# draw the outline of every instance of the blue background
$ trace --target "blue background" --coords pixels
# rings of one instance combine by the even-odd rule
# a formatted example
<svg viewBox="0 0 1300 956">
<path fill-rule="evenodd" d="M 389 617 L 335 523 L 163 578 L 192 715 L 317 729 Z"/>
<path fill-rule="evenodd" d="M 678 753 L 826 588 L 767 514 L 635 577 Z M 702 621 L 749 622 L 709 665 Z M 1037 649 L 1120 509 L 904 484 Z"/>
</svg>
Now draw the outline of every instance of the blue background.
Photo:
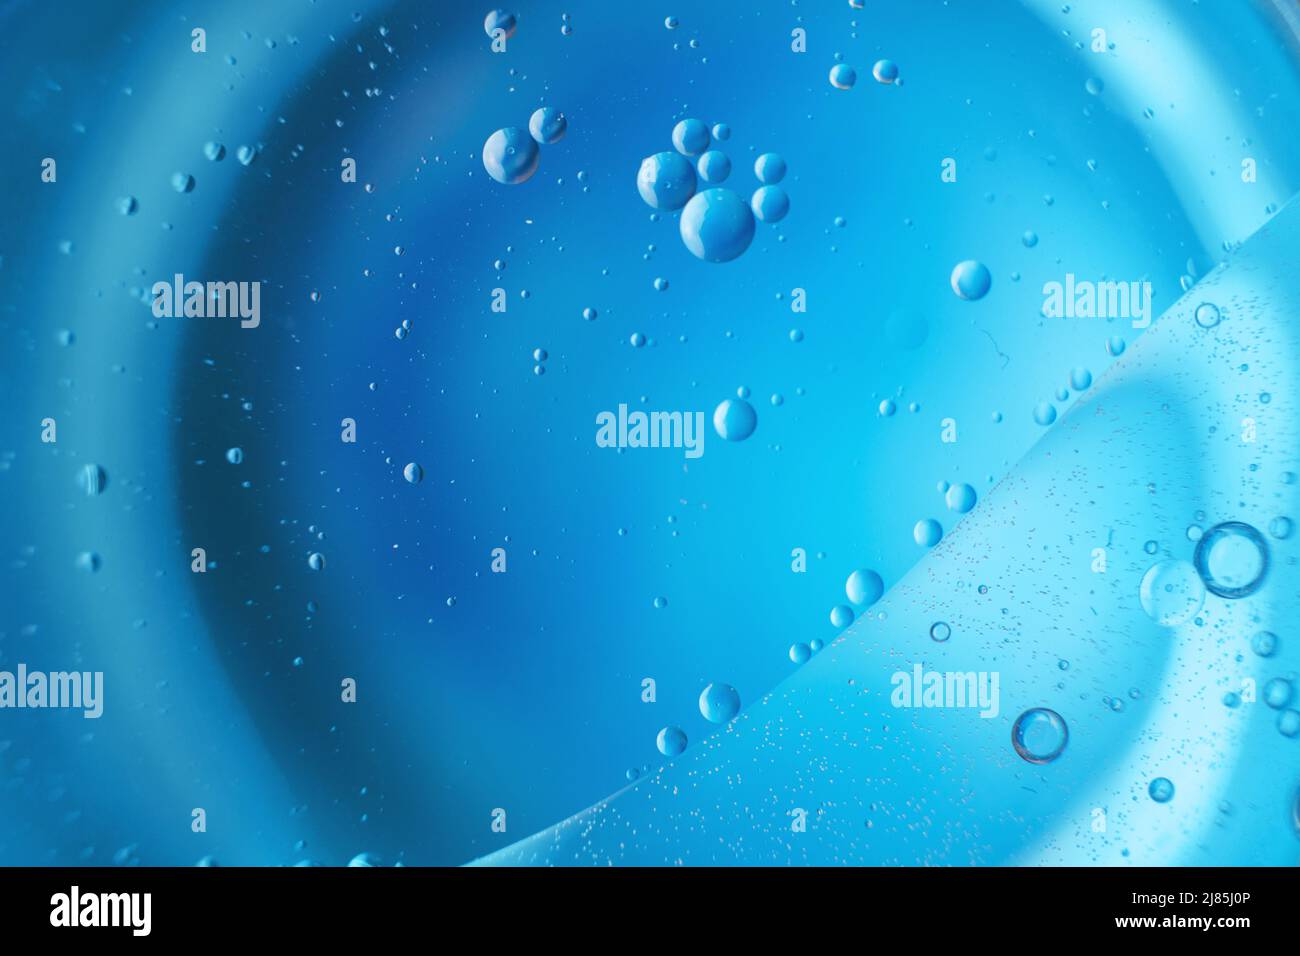
<svg viewBox="0 0 1300 956">
<path fill-rule="evenodd" d="M 456 3 L 4 3 L 0 13 L 4 107 L 0 233 L 1 667 L 104 670 L 106 716 L 0 710 L 0 864 L 344 863 L 362 851 L 409 864 L 467 862 L 572 815 L 664 763 L 653 742 L 661 726 L 681 725 L 695 752 L 712 731 L 695 703 L 705 683 L 727 681 L 748 707 L 791 674 L 790 644 L 837 637 L 827 617 L 853 568 L 874 567 L 891 588 L 924 558 L 911 527 L 927 516 L 953 527 L 938 483 L 967 481 L 983 498 L 1045 434 L 1030 413 L 1081 365 L 1102 376 L 1112 335 L 1141 339 L 1124 321 L 1043 319 L 1041 284 L 1066 275 L 1152 282 L 1158 315 L 1300 188 L 1300 89 L 1294 31 L 1273 3 L 873 3 L 706 3 L 683 9 L 581 2 L 521 4 L 507 53 L 492 54 L 479 7 Z M 758 153 L 783 155 L 792 210 L 731 264 L 702 263 L 684 249 L 672 214 L 655 221 L 634 187 L 641 158 L 670 147 L 673 124 L 689 115 L 730 125 L 731 187 L 748 197 Z M 1157 697 L 1161 658 L 1111 647 L 1108 671 L 1064 692 L 1040 621 L 1055 599 L 1033 589 L 1016 597 L 1027 654 L 1001 662 L 1005 683 L 1026 682 L 1026 705 L 1057 695 L 1093 721 L 1111 718 L 1100 697 L 1144 685 L 1163 707 L 1220 706 L 1175 689 Z M 920 816 L 947 847 L 841 842 L 839 862 L 1010 862 L 1028 830 L 1049 830 L 1062 806 L 965 820 L 961 794 L 938 787 Z M 706 433 L 705 454 L 597 448 L 594 415 L 627 405 L 706 413 L 742 386 L 751 390 L 759 428 L 741 444 Z M 1270 827 L 1196 862 L 1275 862 L 1296 856 L 1283 809 L 1297 782 L 1295 743 L 1273 736 L 1251 758 Z M 262 281 L 260 328 L 214 319 L 153 319 L 147 289 L 178 272 L 192 279 Z M 483 141 L 547 104 L 564 111 L 569 128 L 527 183 L 504 187 L 483 171 Z M 917 740 L 901 722 L 873 737 L 862 786 L 900 754 L 913 754 L 915 778 L 899 776 L 900 804 L 951 766 L 952 748 Z M 992 270 L 992 292 L 977 303 L 955 298 L 947 282 L 954 263 L 975 257 Z M 992 525 L 982 553 L 994 568 L 1025 542 L 1010 511 Z M 88 461 L 107 470 L 105 493 L 88 498 L 75 479 Z M 1264 460 L 1273 495 L 1296 450 L 1284 443 Z M 875 84 L 869 66 L 882 56 L 900 64 L 902 86 Z M 1206 502 L 1191 489 L 1167 519 L 1181 529 Z M 838 53 L 859 75 L 848 92 L 826 81 Z M 1273 585 L 1295 587 L 1294 558 L 1280 552 Z M 908 667 L 908 638 L 888 632 L 876 639 Z M 1092 27 L 1105 26 L 1113 50 L 1090 52 Z M 206 548 L 210 572 L 190 574 L 191 548 Z M 341 678 L 358 680 L 358 703 L 339 702 Z M 1259 182 L 1240 181 L 1242 156 L 1258 159 Z M 39 442 L 44 417 L 58 419 L 58 444 Z M 508 550 L 508 574 L 489 572 L 494 547 Z M 191 808 L 207 809 L 208 833 L 190 832 Z M 342 157 L 357 159 L 358 183 L 340 182 Z M 342 418 L 357 419 L 357 444 L 338 440 Z M 808 573 L 791 574 L 791 549 L 807 549 Z M 45 156 L 58 159 L 58 183 L 39 181 Z M 190 52 L 194 26 L 206 28 L 208 53 Z M 103 557 L 94 574 L 75 566 L 84 550 Z M 489 829 L 495 807 L 509 811 L 507 834 Z M 793 28 L 807 30 L 807 53 L 790 52 Z M 943 419 L 958 421 L 959 441 L 940 442 Z M 1135 605 L 1139 567 L 1118 587 Z M 172 189 L 174 172 L 195 176 L 192 193 Z M 641 702 L 642 678 L 656 679 L 657 702 Z M 409 460 L 426 472 L 418 486 L 401 478 Z M 807 290 L 807 313 L 791 312 L 793 289 Z M 946 157 L 957 159 L 957 182 L 939 179 Z M 508 292 L 506 313 L 490 310 L 496 287 Z M 738 776 L 727 791 L 761 802 Z M 857 734 L 850 721 L 817 733 Z M 1173 843 L 1194 852 L 1192 827 Z"/>
</svg>

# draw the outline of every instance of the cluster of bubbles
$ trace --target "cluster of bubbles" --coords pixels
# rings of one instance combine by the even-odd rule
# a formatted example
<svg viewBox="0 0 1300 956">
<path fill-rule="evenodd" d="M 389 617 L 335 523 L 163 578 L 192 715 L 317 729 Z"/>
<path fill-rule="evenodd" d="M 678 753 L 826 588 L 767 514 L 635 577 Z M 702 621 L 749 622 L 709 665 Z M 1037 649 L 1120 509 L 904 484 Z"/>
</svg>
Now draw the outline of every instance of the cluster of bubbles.
<svg viewBox="0 0 1300 956">
<path fill-rule="evenodd" d="M 764 153 L 755 161 L 754 172 L 760 184 L 747 203 L 734 190 L 716 185 L 726 180 L 733 170 L 728 155 L 713 146 L 730 139 L 731 129 L 721 122 L 711 129 L 700 119 L 688 118 L 675 125 L 671 138 L 675 151 L 663 151 L 644 158 L 637 173 L 637 190 L 647 205 L 656 210 L 681 211 L 679 229 L 682 242 L 695 257 L 711 262 L 733 261 L 747 250 L 755 234 L 755 220 L 770 223 L 781 222 L 789 210 L 789 197 L 779 184 L 786 173 L 786 162 L 776 153 Z M 701 181 L 712 188 L 698 189 Z"/>
<path fill-rule="evenodd" d="M 851 66 L 842 62 L 837 62 L 832 67 L 829 74 L 829 81 L 834 88 L 841 90 L 848 90 L 854 87 L 857 77 L 856 70 Z M 893 61 L 888 59 L 880 59 L 872 66 L 872 76 L 879 83 L 883 85 L 902 85 L 899 75 L 899 69 Z"/>
<path fill-rule="evenodd" d="M 1069 386 L 1059 386 L 1054 395 L 1055 401 L 1063 403 L 1069 400 L 1071 387 L 1075 392 L 1083 392 L 1092 386 L 1093 378 L 1091 371 L 1083 366 L 1076 366 L 1069 372 Z M 1058 412 L 1053 401 L 1041 400 L 1033 408 L 1033 420 L 1040 426 L 1049 426 L 1056 421 Z M 1112 339 L 1112 344 L 1117 344 L 1117 351 L 1112 350 L 1112 354 L 1121 354 L 1125 347 L 1123 340 L 1119 339 L 1117 343 Z"/>
<path fill-rule="evenodd" d="M 1143 609 L 1156 623 L 1164 627 L 1174 627 L 1185 623 L 1201 611 L 1208 593 L 1231 600 L 1247 597 L 1259 590 L 1267 576 L 1270 561 L 1268 545 L 1263 535 L 1251 525 L 1237 520 L 1219 524 L 1204 532 L 1190 532 L 1198 538 L 1192 562 L 1174 558 L 1162 560 L 1148 568 L 1141 581 L 1139 594 Z"/>
<path fill-rule="evenodd" d="M 700 694 L 698 704 L 700 712 L 706 719 L 715 724 L 726 724 L 738 715 L 740 708 L 740 698 L 738 693 L 730 684 L 715 682 L 707 685 Z M 675 757 L 684 752 L 688 743 L 687 735 L 679 726 L 670 725 L 662 728 L 656 736 L 656 747 L 661 754 L 667 757 Z M 639 772 L 629 770 L 626 777 L 632 781 L 639 776 Z"/>
<path fill-rule="evenodd" d="M 791 645 L 788 651 L 788 657 L 794 664 L 804 664 L 824 647 L 824 642 L 819 638 L 814 638 L 807 643 L 797 642 Z"/>
<path fill-rule="evenodd" d="M 1270 553 L 1266 538 L 1252 525 L 1239 521 L 1227 521 L 1202 531 L 1198 525 L 1189 526 L 1188 537 L 1197 542 L 1192 561 L 1166 559 L 1150 567 L 1143 576 L 1140 588 L 1142 608 L 1156 623 L 1164 627 L 1176 627 L 1196 617 L 1204 606 L 1207 593 L 1226 600 L 1239 600 L 1255 594 L 1265 583 L 1270 567 Z M 1294 687 L 1291 677 L 1279 677 L 1268 680 L 1263 689 L 1263 700 L 1271 708 L 1278 711 L 1277 730 L 1286 737 L 1300 736 L 1300 711 L 1290 707 L 1294 697 Z M 1278 638 L 1272 631 L 1260 630 L 1251 639 L 1251 649 L 1259 658 L 1272 658 L 1277 652 Z M 1269 523 L 1270 535 L 1285 538 L 1290 532 L 1290 519 L 1282 516 Z M 1240 695 L 1229 691 L 1223 698 L 1224 705 L 1234 709 L 1242 703 Z M 1169 796 L 1162 800 L 1152 791 L 1152 798 L 1162 803 L 1173 795 L 1170 784 Z"/>
<path fill-rule="evenodd" d="M 530 118 L 527 131 L 513 126 L 499 129 L 488 138 L 483 147 L 482 158 L 486 170 L 493 179 L 502 184 L 513 185 L 523 183 L 533 176 L 540 163 L 540 145 L 551 145 L 563 138 L 567 129 L 567 120 L 564 114 L 554 107 L 546 106 L 537 109 Z"/>
</svg>

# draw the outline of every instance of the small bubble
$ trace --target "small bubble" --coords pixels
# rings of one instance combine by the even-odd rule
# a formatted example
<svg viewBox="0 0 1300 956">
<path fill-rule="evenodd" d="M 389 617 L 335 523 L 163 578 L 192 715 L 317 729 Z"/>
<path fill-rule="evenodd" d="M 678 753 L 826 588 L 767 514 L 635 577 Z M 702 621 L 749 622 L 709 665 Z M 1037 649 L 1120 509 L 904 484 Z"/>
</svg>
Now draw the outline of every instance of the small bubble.
<svg viewBox="0 0 1300 956">
<path fill-rule="evenodd" d="M 1151 781 L 1148 788 L 1148 792 L 1152 800 L 1158 803 L 1166 803 L 1173 799 L 1175 789 L 1173 784 L 1168 778 L 1162 777 L 1157 777 Z"/>
</svg>

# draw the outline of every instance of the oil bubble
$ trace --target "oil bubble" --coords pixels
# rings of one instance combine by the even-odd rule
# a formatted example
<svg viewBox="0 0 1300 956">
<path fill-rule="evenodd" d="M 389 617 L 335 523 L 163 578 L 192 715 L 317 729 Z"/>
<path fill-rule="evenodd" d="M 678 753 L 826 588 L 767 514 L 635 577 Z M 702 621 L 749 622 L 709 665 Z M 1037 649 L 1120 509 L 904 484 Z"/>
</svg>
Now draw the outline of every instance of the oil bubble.
<svg viewBox="0 0 1300 956">
<path fill-rule="evenodd" d="M 738 714 L 740 707 L 740 699 L 736 689 L 724 683 L 711 683 L 703 689 L 699 699 L 699 708 L 702 715 L 708 720 L 714 723 L 726 723 Z"/>
<path fill-rule="evenodd" d="M 1013 747 L 1020 757 L 1031 764 L 1042 765 L 1056 760 L 1066 747 L 1069 737 L 1068 728 L 1063 718 L 1056 712 L 1048 708 L 1036 707 L 1025 711 L 1016 719 L 1011 732 Z"/>
<path fill-rule="evenodd" d="M 1190 619 L 1202 609 L 1205 597 L 1205 588 L 1194 566 L 1184 560 L 1170 559 L 1159 562 L 1148 569 L 1141 582 L 1139 596 L 1143 608 L 1150 618 L 1162 627 L 1171 627 L 1179 625 Z"/>
<path fill-rule="evenodd" d="M 516 127 L 507 127 L 498 130 L 487 139 L 483 148 L 482 159 L 486 170 L 496 181 L 505 184 L 519 184 L 528 180 L 538 168 L 540 153 L 537 143 L 530 134 Z"/>
</svg>

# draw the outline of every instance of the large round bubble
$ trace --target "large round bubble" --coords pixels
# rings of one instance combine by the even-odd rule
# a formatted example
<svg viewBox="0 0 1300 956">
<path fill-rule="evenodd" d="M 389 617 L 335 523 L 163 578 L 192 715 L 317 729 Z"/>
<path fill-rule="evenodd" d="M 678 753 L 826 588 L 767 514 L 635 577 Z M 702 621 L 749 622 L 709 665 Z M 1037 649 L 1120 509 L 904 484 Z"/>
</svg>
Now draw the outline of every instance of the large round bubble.
<svg viewBox="0 0 1300 956">
<path fill-rule="evenodd" d="M 671 211 L 682 208 L 695 193 L 697 183 L 695 170 L 690 162 L 678 153 L 665 151 L 646 158 L 642 161 L 637 178 L 637 188 L 644 201 L 653 208 Z"/>
<path fill-rule="evenodd" d="M 668 726 L 661 729 L 656 738 L 656 747 L 664 756 L 673 757 L 681 754 L 687 746 L 687 736 L 680 728 L 673 726 Z"/>
<path fill-rule="evenodd" d="M 703 121 L 696 119 L 686 119 L 679 122 L 674 128 L 672 134 L 672 141 L 676 150 L 684 156 L 700 156 L 708 147 L 711 140 L 709 127 Z"/>
<path fill-rule="evenodd" d="M 485 169 L 497 181 L 504 184 L 519 184 L 529 179 L 538 167 L 540 153 L 536 141 L 525 131 L 516 127 L 506 127 L 492 134 L 485 143 L 482 156 Z"/>
<path fill-rule="evenodd" d="M 517 20 L 515 14 L 501 9 L 494 9 L 486 17 L 484 23 L 484 29 L 487 36 L 495 38 L 496 30 L 501 30 L 507 39 L 514 36 L 517 26 Z"/>
<path fill-rule="evenodd" d="M 692 197 L 683 211 L 680 222 L 681 237 L 688 250 L 698 258 L 712 262 L 726 262 L 736 258 L 746 251 L 752 240 L 755 228 L 755 220 L 749 205 L 731 190 L 724 188 L 711 188 Z"/>
<path fill-rule="evenodd" d="M 740 707 L 739 695 L 732 686 L 722 683 L 710 683 L 702 692 L 699 699 L 699 708 L 702 715 L 712 723 L 726 723 L 738 714 Z"/>
<path fill-rule="evenodd" d="M 755 174 L 761 183 L 768 184 L 774 184 L 780 182 L 785 176 L 787 167 L 785 161 L 778 153 L 766 153 L 759 156 L 754 165 Z"/>
<path fill-rule="evenodd" d="M 957 264 L 952 271 L 949 282 L 955 294 L 966 300 L 977 300 L 986 295 L 991 286 L 991 274 L 985 265 L 975 260 L 965 260 Z"/>
<path fill-rule="evenodd" d="M 754 193 L 751 199 L 751 209 L 755 217 L 764 222 L 773 223 L 782 220 L 787 214 L 789 207 L 788 195 L 780 185 L 765 185 L 758 188 Z"/>
<path fill-rule="evenodd" d="M 1050 763 L 1059 757 L 1066 747 L 1069 737 L 1068 727 L 1060 714 L 1048 708 L 1037 707 L 1026 711 L 1017 718 L 1012 729 L 1013 749 L 1027 762 L 1040 765 Z"/>
<path fill-rule="evenodd" d="M 726 179 L 731 170 L 731 163 L 729 158 L 722 152 L 718 150 L 708 150 L 700 156 L 697 162 L 697 168 L 700 178 L 709 183 L 719 183 Z"/>
<path fill-rule="evenodd" d="M 529 129 L 531 135 L 538 143 L 547 145 L 556 143 L 563 137 L 567 129 L 567 120 L 564 114 L 554 107 L 542 107 L 535 111 L 530 118 Z"/>
<path fill-rule="evenodd" d="M 738 398 L 724 400 L 716 407 L 713 417 L 714 427 L 719 436 L 729 441 L 741 441 L 753 434 L 757 424 L 756 411 L 748 401 Z"/>
<path fill-rule="evenodd" d="M 1200 611 L 1204 603 L 1205 588 L 1195 568 L 1188 562 L 1176 559 L 1169 559 L 1155 564 L 1145 573 L 1140 586 L 1140 598 L 1143 609 L 1158 624 L 1165 627 L 1172 627 L 1184 623 Z"/>
<path fill-rule="evenodd" d="M 851 573 L 846 583 L 846 595 L 851 602 L 858 605 L 871 605 L 880 599 L 884 591 L 883 581 L 877 572 L 867 569 L 858 569 Z"/>
<path fill-rule="evenodd" d="M 1208 590 L 1222 598 L 1237 599 L 1253 594 L 1262 584 L 1269 569 L 1269 551 L 1266 541 L 1257 529 L 1243 522 L 1233 521 L 1217 525 L 1206 532 L 1198 541 L 1193 560 L 1197 571 Z"/>
</svg>

